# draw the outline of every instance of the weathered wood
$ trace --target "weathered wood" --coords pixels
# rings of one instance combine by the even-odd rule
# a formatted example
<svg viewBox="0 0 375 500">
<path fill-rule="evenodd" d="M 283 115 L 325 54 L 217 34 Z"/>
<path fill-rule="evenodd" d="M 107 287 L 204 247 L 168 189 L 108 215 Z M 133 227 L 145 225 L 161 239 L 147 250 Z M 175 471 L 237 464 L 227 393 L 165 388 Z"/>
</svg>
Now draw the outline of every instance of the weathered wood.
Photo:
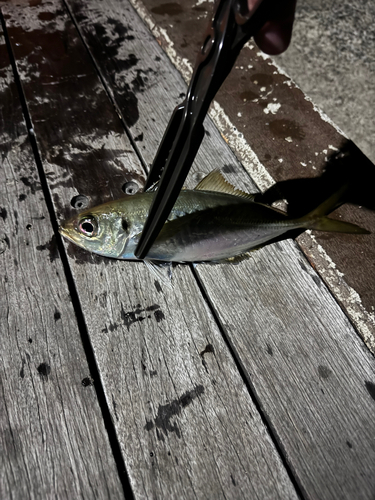
<svg viewBox="0 0 375 500">
<path fill-rule="evenodd" d="M 215 307 L 227 333 L 246 368 L 249 380 L 270 420 L 275 427 L 292 466 L 296 470 L 307 498 L 373 498 L 375 484 L 372 472 L 375 464 L 374 435 L 375 426 L 374 417 L 375 403 L 373 389 L 375 385 L 375 365 L 373 356 L 369 353 L 328 291 L 296 247 L 289 242 L 278 245 L 278 253 L 266 248 L 253 255 L 247 265 L 240 264 L 237 272 L 247 278 L 243 294 L 238 294 L 239 283 L 234 281 L 223 265 L 215 275 L 202 265 L 197 270 Z M 227 284 L 225 292 L 216 283 L 225 279 Z M 289 258 L 284 259 L 286 251 Z"/>
<path fill-rule="evenodd" d="M 143 263 L 119 262 L 94 256 L 68 244 L 67 250 L 83 313 L 135 496 L 139 498 L 249 498 L 296 498 L 295 489 L 252 400 L 189 267 L 175 267 L 173 289 L 169 289 L 155 279 Z M 120 121 L 100 84 L 89 57 L 60 1 L 55 0 L 19 9 L 5 5 L 7 23 L 41 155 L 55 205 L 61 217 L 74 212 L 69 205 L 73 194 L 86 195 L 91 205 L 120 194 L 124 172 L 141 182 L 143 172 L 133 153 Z M 114 168 L 120 154 L 122 165 Z M 115 33 L 120 27 L 112 22 Z M 97 25 L 98 37 L 103 29 Z"/>
<path fill-rule="evenodd" d="M 0 123 L 1 180 L 0 187 L 0 321 L 1 343 L 0 380 L 0 495 L 1 499 L 80 498 L 123 498 L 123 492 L 94 387 L 96 380 L 92 380 L 81 339 L 43 194 L 28 136 L 3 36 L 0 30 L 0 98 L 1 102 Z"/>
<path fill-rule="evenodd" d="M 370 323 L 372 331 L 372 349 L 375 354 L 375 318 L 374 314 L 375 294 L 375 266 L 375 203 L 372 189 L 375 167 L 315 106 L 287 76 L 275 66 L 274 60 L 261 53 L 254 43 L 250 42 L 242 51 L 233 70 L 215 99 L 218 105 L 214 107 L 215 123 L 220 122 L 220 129 L 259 187 L 264 190 L 270 187 L 263 177 L 265 168 L 277 184 L 272 194 L 289 200 L 289 210 L 296 204 L 297 208 L 313 206 L 328 191 L 347 179 L 351 188 L 346 195 L 346 200 L 353 205 L 340 208 L 336 214 L 367 228 L 373 233 L 360 241 L 360 260 L 358 252 L 358 238 L 354 242 L 351 235 L 332 236 L 316 232 L 314 241 L 299 241 L 302 248 L 309 254 L 311 244 L 319 245 L 334 261 L 341 273 L 341 279 L 359 294 L 355 300 L 346 297 L 345 285 L 338 285 L 326 280 L 327 284 L 365 337 L 366 322 Z M 190 1 L 168 3 L 163 0 L 132 0 L 140 9 L 144 3 L 152 15 L 148 25 L 153 29 L 160 42 L 187 79 L 195 59 L 208 18 L 213 6 L 211 2 Z M 320 258 L 311 255 L 312 262 L 317 265 L 323 279 L 330 262 L 328 257 L 323 267 Z M 257 166 L 246 147 L 246 140 L 262 164 L 262 170 Z"/>
<path fill-rule="evenodd" d="M 374 421 L 373 417 L 374 407 L 373 394 L 375 366 L 374 360 L 357 337 L 356 333 L 315 272 L 290 240 L 266 248 L 238 267 L 229 265 L 217 266 L 198 265 L 196 270 L 232 344 L 265 413 L 307 498 L 372 498 L 375 480 L 371 474 L 375 464 L 375 455 L 373 443 Z M 126 118 L 126 103 L 122 101 L 121 88 L 131 82 L 157 59 L 159 64 L 157 75 L 136 93 L 139 117 L 136 123 L 127 122 L 135 136 L 143 132 L 142 152 L 149 163 L 155 151 L 156 136 L 161 137 L 163 127 L 178 95 L 186 91 L 181 78 L 170 70 L 169 62 L 153 42 L 148 32 L 138 25 L 136 19 L 123 3 L 107 2 L 104 8 L 99 2 L 77 2 L 70 0 L 69 4 L 102 73 Z M 214 137 L 219 135 L 209 128 L 210 140 L 204 143 L 194 171 L 209 171 L 213 164 L 236 174 L 238 187 L 245 187 L 233 156 L 227 161 L 228 149 Z M 120 72 L 116 81 L 114 68 L 119 67 L 131 58 L 131 54 L 143 55 L 125 72 Z M 122 30 L 130 35 L 126 42 L 115 34 Z M 150 130 L 150 116 L 158 125 Z M 94 28 L 102 25 L 102 36 Z M 105 63 L 111 56 L 112 60 L 109 66 Z"/>
</svg>

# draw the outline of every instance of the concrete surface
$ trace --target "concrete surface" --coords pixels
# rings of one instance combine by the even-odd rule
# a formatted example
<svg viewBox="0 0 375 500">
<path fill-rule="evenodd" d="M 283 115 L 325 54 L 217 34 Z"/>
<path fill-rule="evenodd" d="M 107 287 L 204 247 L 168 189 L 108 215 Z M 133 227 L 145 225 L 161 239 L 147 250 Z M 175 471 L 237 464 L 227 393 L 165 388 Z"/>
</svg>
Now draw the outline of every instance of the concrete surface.
<svg viewBox="0 0 375 500">
<path fill-rule="evenodd" d="M 363 0 L 359 2 L 327 0 L 299 0 L 297 6 L 296 21 L 291 45 L 285 54 L 273 58 L 276 62 L 300 87 L 341 129 L 375 163 L 375 10 L 375 2 L 371 0 Z"/>
</svg>

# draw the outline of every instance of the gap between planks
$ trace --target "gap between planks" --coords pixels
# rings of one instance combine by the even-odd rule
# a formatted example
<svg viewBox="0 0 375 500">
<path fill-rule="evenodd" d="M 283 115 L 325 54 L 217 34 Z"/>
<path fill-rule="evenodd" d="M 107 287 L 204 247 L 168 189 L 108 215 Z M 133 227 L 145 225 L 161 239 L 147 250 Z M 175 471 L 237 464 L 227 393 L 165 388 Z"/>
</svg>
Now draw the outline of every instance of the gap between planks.
<svg viewBox="0 0 375 500">
<path fill-rule="evenodd" d="M 372 354 L 375 354 L 375 314 L 368 312 L 362 303 L 360 296 L 353 288 L 349 286 L 336 266 L 332 266 L 332 259 L 316 241 L 313 234 L 309 231 L 301 237 L 297 238 L 297 242 L 302 250 L 314 264 L 314 267 L 335 298 L 341 305 L 360 336 Z M 248 173 L 262 192 L 273 185 L 275 181 L 260 161 L 243 136 L 231 122 L 225 111 L 217 101 L 213 101 L 208 114 L 224 137 Z M 145 24 L 159 42 L 161 46 L 173 64 L 181 74 L 188 85 L 193 72 L 193 67 L 188 60 L 179 56 L 166 30 L 159 27 L 141 0 L 129 0 Z M 340 129 L 318 108 L 314 104 L 314 109 L 320 114 L 321 118 L 329 123 L 340 133 L 344 135 Z M 259 52 L 259 55 L 272 61 L 277 71 L 281 71 L 272 58 Z M 292 81 L 286 73 L 281 72 Z"/>
<path fill-rule="evenodd" d="M 124 494 L 126 499 L 135 499 L 130 484 L 120 446 L 112 419 L 110 410 L 106 399 L 102 382 L 82 311 L 78 294 L 68 261 L 65 249 L 62 242 L 62 238 L 58 230 L 58 226 L 51 196 L 39 151 L 30 115 L 18 71 L 12 48 L 9 39 L 4 18 L 0 8 L 0 19 L 12 69 L 21 104 L 23 115 L 28 133 L 29 140 L 34 157 L 44 197 L 57 245 L 58 251 L 60 256 L 76 319 L 90 373 L 93 377 L 95 391 L 102 414 L 105 426 L 120 480 L 123 488 Z"/>
</svg>

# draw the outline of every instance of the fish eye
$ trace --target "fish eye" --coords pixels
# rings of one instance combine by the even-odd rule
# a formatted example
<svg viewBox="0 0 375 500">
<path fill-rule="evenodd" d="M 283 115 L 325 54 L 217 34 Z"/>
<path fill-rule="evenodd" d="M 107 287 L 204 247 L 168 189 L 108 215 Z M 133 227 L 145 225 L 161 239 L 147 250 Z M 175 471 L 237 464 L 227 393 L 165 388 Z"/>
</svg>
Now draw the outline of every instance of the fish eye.
<svg viewBox="0 0 375 500">
<path fill-rule="evenodd" d="M 86 236 L 91 237 L 95 236 L 97 234 L 98 226 L 96 219 L 94 217 L 90 216 L 80 220 L 78 227 L 79 231 Z"/>
</svg>

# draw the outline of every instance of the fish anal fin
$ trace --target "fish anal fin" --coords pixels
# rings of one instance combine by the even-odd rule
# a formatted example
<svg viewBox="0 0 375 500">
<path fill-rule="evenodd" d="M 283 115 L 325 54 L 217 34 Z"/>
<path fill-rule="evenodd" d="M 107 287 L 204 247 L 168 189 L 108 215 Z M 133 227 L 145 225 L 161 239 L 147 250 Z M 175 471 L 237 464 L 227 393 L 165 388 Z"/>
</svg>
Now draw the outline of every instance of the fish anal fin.
<svg viewBox="0 0 375 500">
<path fill-rule="evenodd" d="M 260 245 L 258 246 L 253 248 L 247 251 L 240 254 L 216 261 L 210 261 L 209 264 L 223 264 L 227 263 L 235 265 L 237 265 L 246 260 L 249 260 L 252 256 L 251 254 L 264 246 L 265 245 Z"/>
<path fill-rule="evenodd" d="M 224 177 L 221 172 L 217 168 L 209 174 L 201 180 L 195 188 L 195 190 L 212 191 L 228 194 L 248 199 L 248 200 L 253 201 L 256 194 L 250 194 L 240 190 L 231 185 Z"/>
<path fill-rule="evenodd" d="M 173 288 L 172 279 L 172 263 L 168 262 L 149 260 L 145 259 L 144 262 L 149 270 L 166 286 L 171 289 Z"/>
<path fill-rule="evenodd" d="M 224 262 L 230 263 L 236 265 L 240 264 L 242 262 L 251 258 L 251 253 L 249 253 L 255 250 L 255 249 L 252 250 L 232 257 L 227 258 Z"/>
</svg>

